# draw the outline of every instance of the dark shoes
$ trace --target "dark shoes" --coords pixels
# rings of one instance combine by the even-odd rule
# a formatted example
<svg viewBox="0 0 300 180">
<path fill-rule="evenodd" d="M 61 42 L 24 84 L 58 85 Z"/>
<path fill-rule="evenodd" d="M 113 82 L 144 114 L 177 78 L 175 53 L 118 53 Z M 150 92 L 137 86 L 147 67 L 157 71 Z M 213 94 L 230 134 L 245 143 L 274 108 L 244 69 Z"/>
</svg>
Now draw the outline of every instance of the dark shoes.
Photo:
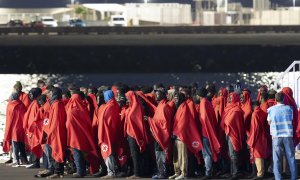
<svg viewBox="0 0 300 180">
<path fill-rule="evenodd" d="M 200 180 L 204 180 L 211 179 L 213 177 L 211 176 L 203 176 L 205 177 L 201 177 Z"/>
<path fill-rule="evenodd" d="M 47 177 L 47 179 L 52 179 L 63 178 L 63 175 L 57 174 L 52 174 L 52 175 Z"/>
<path fill-rule="evenodd" d="M 72 176 L 72 178 L 84 178 L 84 176 L 77 173 L 74 173 Z"/>
<path fill-rule="evenodd" d="M 41 171 L 36 175 L 34 177 L 38 178 L 42 178 L 47 177 L 53 175 L 53 171 L 49 170 L 45 170 Z"/>
<path fill-rule="evenodd" d="M 95 177 L 101 177 L 106 175 L 108 173 L 104 171 L 100 171 L 92 175 Z"/>
<path fill-rule="evenodd" d="M 262 177 L 255 177 L 250 180 L 262 180 L 264 178 Z"/>
<path fill-rule="evenodd" d="M 40 168 L 40 165 L 35 163 L 34 164 L 28 165 L 25 167 L 28 169 L 36 169 Z"/>
</svg>

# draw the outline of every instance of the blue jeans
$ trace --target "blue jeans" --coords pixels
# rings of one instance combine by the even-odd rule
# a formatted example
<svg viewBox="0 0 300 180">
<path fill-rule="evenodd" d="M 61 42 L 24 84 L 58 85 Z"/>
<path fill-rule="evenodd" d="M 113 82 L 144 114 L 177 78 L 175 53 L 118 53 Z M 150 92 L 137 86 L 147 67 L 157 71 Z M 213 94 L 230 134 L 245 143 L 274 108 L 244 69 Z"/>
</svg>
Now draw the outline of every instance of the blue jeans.
<svg viewBox="0 0 300 180">
<path fill-rule="evenodd" d="M 44 151 L 46 152 L 44 152 L 47 158 L 47 163 L 48 167 L 46 168 L 49 170 L 54 170 L 54 166 L 52 156 L 52 147 L 51 149 L 50 145 L 46 144 L 44 146 Z"/>
<path fill-rule="evenodd" d="M 73 154 L 74 160 L 76 167 L 77 174 L 82 175 L 80 176 L 85 176 L 86 174 L 86 163 L 85 161 L 83 152 L 75 148 L 71 149 L 73 150 Z"/>
<path fill-rule="evenodd" d="M 285 150 L 287 160 L 290 168 L 291 176 L 291 180 L 296 180 L 297 178 L 297 166 L 295 158 L 295 151 L 292 137 L 277 137 L 279 138 L 274 138 L 272 139 L 273 155 L 273 169 L 274 175 L 276 180 L 280 180 L 282 179 L 281 172 L 282 167 L 281 166 L 282 163 L 283 149 Z"/>
<path fill-rule="evenodd" d="M 206 169 L 205 174 L 207 176 L 211 176 L 212 174 L 212 154 L 210 146 L 209 139 L 205 137 L 202 138 L 203 147 L 202 152 L 205 164 Z"/>
<path fill-rule="evenodd" d="M 231 142 L 229 136 L 226 136 L 226 138 L 228 145 L 228 149 L 231 161 L 231 174 L 233 177 L 237 176 L 241 173 L 240 160 L 240 151 L 235 151 Z"/>
</svg>

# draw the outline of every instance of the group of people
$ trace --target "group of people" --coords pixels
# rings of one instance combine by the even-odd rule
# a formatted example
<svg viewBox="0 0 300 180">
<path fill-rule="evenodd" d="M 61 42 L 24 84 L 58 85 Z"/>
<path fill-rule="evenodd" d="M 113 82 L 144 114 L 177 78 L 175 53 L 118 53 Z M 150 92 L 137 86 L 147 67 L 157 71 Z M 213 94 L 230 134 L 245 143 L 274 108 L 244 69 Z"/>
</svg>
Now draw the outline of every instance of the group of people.
<svg viewBox="0 0 300 180">
<path fill-rule="evenodd" d="M 195 83 L 189 86 L 174 86 L 166 87 L 161 84 L 156 84 L 152 87 L 146 86 L 129 86 L 119 82 L 110 87 L 102 85 L 98 88 L 69 86 L 65 91 L 52 85 L 46 85 L 43 80 L 39 80 L 36 88 L 32 88 L 28 94 L 22 91 L 22 85 L 19 81 L 14 85 L 12 94 L 9 98 L 6 113 L 6 125 L 3 146 L 3 151 L 11 154 L 10 166 L 16 167 L 24 165 L 28 168 L 40 168 L 40 159 L 42 158 L 45 169 L 37 173 L 34 177 L 62 178 L 65 173 L 70 174 L 76 178 L 84 177 L 88 174 L 107 179 L 119 177 L 126 177 L 132 179 L 152 176 L 153 179 L 184 179 L 188 177 L 200 177 L 204 179 L 219 177 L 233 180 L 243 178 L 262 179 L 271 176 L 277 180 L 287 177 L 293 180 L 297 179 L 297 167 L 295 157 L 295 146 L 300 142 L 300 123 L 298 124 L 298 110 L 291 88 L 285 87 L 279 92 L 268 90 L 268 86 L 261 86 L 255 101 L 251 100 L 251 92 L 247 89 L 243 89 L 240 84 L 222 87 L 218 91 L 214 85 L 210 84 L 200 88 Z"/>
</svg>

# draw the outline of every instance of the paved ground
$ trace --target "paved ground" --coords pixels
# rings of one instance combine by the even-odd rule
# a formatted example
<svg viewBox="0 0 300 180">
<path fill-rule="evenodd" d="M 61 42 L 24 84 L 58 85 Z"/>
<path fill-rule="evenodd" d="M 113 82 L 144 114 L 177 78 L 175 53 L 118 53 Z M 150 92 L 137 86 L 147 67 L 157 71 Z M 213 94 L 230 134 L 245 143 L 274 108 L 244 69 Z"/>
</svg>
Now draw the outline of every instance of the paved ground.
<svg viewBox="0 0 300 180">
<path fill-rule="evenodd" d="M 87 46 L 118 45 L 122 46 L 131 45 L 143 46 L 158 45 L 228 45 L 253 45 L 272 46 L 295 45 L 300 45 L 300 33 L 257 33 L 253 34 L 249 33 L 250 34 L 164 34 L 134 35 L 118 35 L 114 34 L 104 35 L 22 35 L 18 35 L 0 36 L 0 46 L 50 46 L 48 45 L 57 46 Z"/>
<path fill-rule="evenodd" d="M 0 179 L 3 180 L 15 180 L 19 179 L 24 180 L 33 180 L 42 179 L 46 179 L 44 178 L 34 178 L 34 176 L 39 170 L 43 170 L 41 169 L 27 169 L 24 167 L 8 167 L 4 164 L 0 164 Z M 96 178 L 89 176 L 88 176 L 84 178 L 87 179 L 98 179 L 100 178 Z M 62 179 L 73 179 L 69 174 L 68 176 L 66 176 Z M 142 178 L 146 180 L 149 179 L 151 178 Z M 196 179 L 194 178 L 188 178 L 191 179 Z M 118 179 L 122 179 L 121 178 L 118 178 Z M 126 178 L 122 178 L 123 179 L 125 179 Z M 212 180 L 214 180 L 213 178 Z M 219 180 L 221 180 L 220 178 Z"/>
</svg>

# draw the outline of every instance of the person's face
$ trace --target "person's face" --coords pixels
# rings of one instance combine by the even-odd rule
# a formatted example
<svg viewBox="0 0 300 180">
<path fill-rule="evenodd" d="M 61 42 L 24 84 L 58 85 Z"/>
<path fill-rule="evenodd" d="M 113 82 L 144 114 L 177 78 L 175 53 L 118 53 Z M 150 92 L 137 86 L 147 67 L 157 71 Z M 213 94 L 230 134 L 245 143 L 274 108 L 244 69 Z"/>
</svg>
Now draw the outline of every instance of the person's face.
<svg viewBox="0 0 300 180">
<path fill-rule="evenodd" d="M 227 100 L 228 103 L 231 103 L 232 101 L 232 95 L 230 95 Z"/>
<path fill-rule="evenodd" d="M 240 97 L 240 102 L 243 103 L 244 103 L 244 101 L 245 99 L 243 94 L 241 94 Z"/>
<path fill-rule="evenodd" d="M 160 91 L 156 91 L 155 93 L 156 97 L 155 95 L 156 99 L 157 102 L 158 100 L 158 102 L 162 100 L 164 97 L 163 93 Z"/>
<path fill-rule="evenodd" d="M 121 93 L 118 91 L 117 93 L 116 100 L 120 107 L 122 107 L 126 105 L 126 99 L 125 95 Z"/>
<path fill-rule="evenodd" d="M 218 96 L 222 96 L 222 90 L 219 90 L 218 95 Z"/>
<path fill-rule="evenodd" d="M 33 101 L 34 99 L 34 94 L 33 96 L 32 92 L 31 93 L 30 91 L 28 95 L 30 100 Z"/>
<path fill-rule="evenodd" d="M 87 94 L 87 88 L 80 88 L 80 91 L 84 93 L 86 96 Z"/>
<path fill-rule="evenodd" d="M 52 91 L 48 90 L 47 89 L 45 93 L 47 97 L 47 98 L 51 99 L 52 95 Z"/>
</svg>

